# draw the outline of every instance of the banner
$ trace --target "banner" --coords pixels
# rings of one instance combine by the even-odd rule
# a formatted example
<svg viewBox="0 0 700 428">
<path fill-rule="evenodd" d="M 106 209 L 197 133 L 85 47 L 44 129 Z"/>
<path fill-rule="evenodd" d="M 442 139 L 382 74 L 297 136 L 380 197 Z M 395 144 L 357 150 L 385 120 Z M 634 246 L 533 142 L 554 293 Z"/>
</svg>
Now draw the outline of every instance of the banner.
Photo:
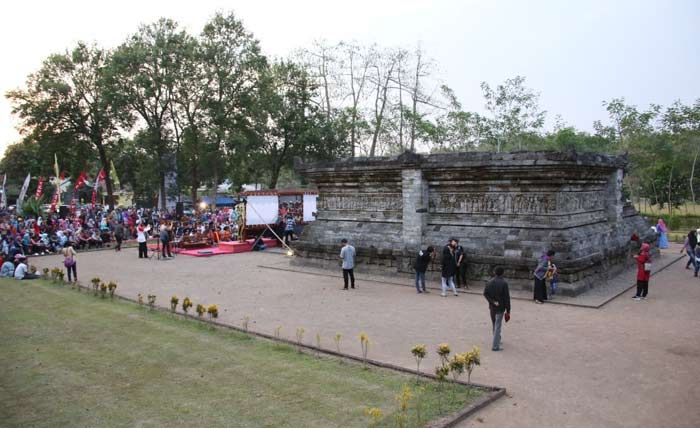
<svg viewBox="0 0 700 428">
<path fill-rule="evenodd" d="M 59 185 L 57 185 L 51 201 L 50 212 L 55 212 L 56 208 L 60 201 L 60 192 L 61 194 L 60 187 L 60 183 L 62 183 L 64 179 L 64 174 L 62 173 L 58 176 L 57 181 Z"/>
<path fill-rule="evenodd" d="M 86 183 L 87 179 L 87 174 L 82 171 L 76 180 L 74 187 L 73 195 L 70 206 L 71 213 L 75 212 L 77 204 L 78 197 L 79 191 Z"/>
<path fill-rule="evenodd" d="M 116 190 L 120 187 L 120 183 L 113 161 L 110 161 L 111 167 L 110 172 L 110 176 L 112 180 L 114 190 Z"/>
<path fill-rule="evenodd" d="M 39 200 L 42 196 L 43 195 L 43 191 L 44 177 L 40 177 L 38 178 L 38 182 L 37 189 L 35 195 L 35 199 Z"/>
<path fill-rule="evenodd" d="M 3 179 L 2 189 L 2 193 L 0 203 L 0 208 L 4 208 L 3 209 L 7 208 L 6 186 L 6 180 L 7 176 L 8 175 L 4 174 Z"/>
<path fill-rule="evenodd" d="M 101 169 L 98 174 L 95 180 L 94 187 L 92 195 L 92 205 L 93 209 L 96 206 L 97 192 L 100 186 L 102 181 L 105 177 L 105 173 L 103 169 Z"/>
<path fill-rule="evenodd" d="M 31 174 L 28 174 L 24 182 L 19 194 L 16 205 L 17 205 L 17 212 L 21 211 L 21 207 L 27 192 L 31 178 Z"/>
</svg>

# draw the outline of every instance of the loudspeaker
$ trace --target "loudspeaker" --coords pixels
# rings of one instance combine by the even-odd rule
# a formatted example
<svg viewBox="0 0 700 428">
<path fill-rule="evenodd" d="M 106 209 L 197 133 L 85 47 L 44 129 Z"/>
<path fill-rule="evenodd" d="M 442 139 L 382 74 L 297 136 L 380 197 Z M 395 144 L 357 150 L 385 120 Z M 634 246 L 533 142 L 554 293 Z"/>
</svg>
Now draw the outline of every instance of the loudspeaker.
<svg viewBox="0 0 700 428">
<path fill-rule="evenodd" d="M 70 214 L 68 206 L 59 206 L 59 217 L 63 219 L 67 218 L 69 215 Z"/>
<path fill-rule="evenodd" d="M 179 220 L 184 214 L 184 206 L 183 202 L 177 202 L 176 205 L 176 216 L 178 219 Z"/>
</svg>

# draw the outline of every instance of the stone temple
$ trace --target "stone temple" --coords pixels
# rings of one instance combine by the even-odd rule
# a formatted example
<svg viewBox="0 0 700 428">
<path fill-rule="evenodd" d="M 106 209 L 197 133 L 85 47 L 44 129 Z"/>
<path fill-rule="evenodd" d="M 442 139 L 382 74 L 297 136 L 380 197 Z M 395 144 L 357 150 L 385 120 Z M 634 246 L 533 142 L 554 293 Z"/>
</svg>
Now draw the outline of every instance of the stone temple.
<svg viewBox="0 0 700 428">
<path fill-rule="evenodd" d="M 433 244 L 438 254 L 428 273 L 428 278 L 437 279 L 440 275 L 440 252 L 450 237 L 458 238 L 467 253 L 470 282 L 488 279 L 496 266 L 503 266 L 512 286 L 532 288 L 532 272 L 542 252 L 551 249 L 556 251 L 556 263 L 560 272 L 559 288 L 564 294 L 575 295 L 595 286 L 633 263 L 631 255 L 640 245 L 630 239 L 634 233 L 642 240 L 651 242 L 656 239 L 646 221 L 623 199 L 622 186 L 627 157 L 575 152 L 453 153 L 421 155 L 408 152 L 398 157 L 356 158 L 330 162 L 308 164 L 297 162 L 296 169 L 318 188 L 317 220 L 308 225 L 295 246 L 298 254 L 293 263 L 339 269 L 338 256 L 341 238 L 347 238 L 357 251 L 357 271 L 375 274 L 409 275 L 413 272 L 412 265 L 418 250 Z"/>
</svg>

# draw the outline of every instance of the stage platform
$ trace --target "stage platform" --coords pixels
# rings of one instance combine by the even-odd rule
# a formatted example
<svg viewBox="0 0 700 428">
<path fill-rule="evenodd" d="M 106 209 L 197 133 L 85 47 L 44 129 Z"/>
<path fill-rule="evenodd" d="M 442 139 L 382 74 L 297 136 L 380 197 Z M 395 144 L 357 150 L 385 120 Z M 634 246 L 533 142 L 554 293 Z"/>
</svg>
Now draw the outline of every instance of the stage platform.
<svg viewBox="0 0 700 428">
<path fill-rule="evenodd" d="M 194 248 L 190 249 L 172 248 L 172 252 L 179 255 L 184 255 L 196 257 L 207 257 L 226 254 L 233 254 L 252 251 L 252 247 L 255 240 L 254 239 L 250 239 L 243 242 L 235 241 L 225 242 L 221 242 L 217 245 L 209 247 Z M 279 246 L 279 242 L 275 239 L 263 238 L 262 240 L 267 248 L 275 247 Z M 159 247 L 155 244 L 149 244 L 148 246 L 150 251 L 157 251 Z"/>
</svg>

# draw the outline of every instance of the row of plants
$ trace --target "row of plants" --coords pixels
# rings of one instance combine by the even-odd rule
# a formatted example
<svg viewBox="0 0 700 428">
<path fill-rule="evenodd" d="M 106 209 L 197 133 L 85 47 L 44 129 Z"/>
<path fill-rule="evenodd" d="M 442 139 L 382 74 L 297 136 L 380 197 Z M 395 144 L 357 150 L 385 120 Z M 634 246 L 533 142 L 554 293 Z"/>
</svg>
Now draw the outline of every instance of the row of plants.
<svg viewBox="0 0 700 428">
<path fill-rule="evenodd" d="M 217 305 L 213 304 L 210 305 L 196 304 L 195 311 L 200 318 L 204 316 L 205 312 L 209 317 L 209 319 L 218 318 L 219 313 Z M 190 309 L 195 305 L 189 297 L 185 297 L 182 301 L 181 307 L 184 313 L 188 314 Z M 179 296 L 173 295 L 170 300 L 171 311 L 175 313 L 180 302 Z M 148 295 L 149 306 L 154 307 L 156 296 L 154 295 Z M 143 302 L 141 296 L 139 293 L 139 302 Z"/>
<path fill-rule="evenodd" d="M 462 374 L 467 373 L 467 383 L 471 383 L 470 378 L 475 367 L 480 365 L 480 349 L 475 346 L 471 351 L 453 354 L 450 358 L 451 350 L 449 344 L 444 343 L 439 345 L 436 350 L 440 363 L 435 369 L 435 373 L 440 385 L 440 389 L 444 391 L 444 384 L 451 374 L 453 380 L 452 399 L 456 399 L 457 383 Z M 409 385 L 404 385 L 396 398 L 397 409 L 393 413 L 394 426 L 398 428 L 405 428 L 409 426 L 409 419 L 410 409 L 414 411 L 414 423 L 410 426 L 423 426 L 425 422 L 423 418 L 420 396 L 426 387 L 419 385 L 418 374 L 422 360 L 427 356 L 427 347 L 423 343 L 415 346 L 410 350 L 416 361 L 417 367 L 416 389 L 412 390 Z M 380 425 L 387 426 L 383 411 L 377 407 L 370 407 L 365 409 L 365 414 L 368 418 L 369 427 L 376 427 Z"/>
<path fill-rule="evenodd" d="M 100 296 L 104 298 L 108 297 L 113 298 L 118 284 L 112 281 L 104 282 L 98 277 L 91 278 L 92 289 L 95 296 Z M 50 281 L 55 284 L 62 285 L 66 284 L 65 277 L 65 273 L 62 268 L 56 267 L 51 269 L 47 268 L 43 268 L 41 272 L 41 278 Z M 75 282 L 70 282 L 72 288 L 81 291 L 81 286 Z M 36 267 L 32 266 L 30 268 L 30 272 L 34 273 L 37 271 Z"/>
</svg>

